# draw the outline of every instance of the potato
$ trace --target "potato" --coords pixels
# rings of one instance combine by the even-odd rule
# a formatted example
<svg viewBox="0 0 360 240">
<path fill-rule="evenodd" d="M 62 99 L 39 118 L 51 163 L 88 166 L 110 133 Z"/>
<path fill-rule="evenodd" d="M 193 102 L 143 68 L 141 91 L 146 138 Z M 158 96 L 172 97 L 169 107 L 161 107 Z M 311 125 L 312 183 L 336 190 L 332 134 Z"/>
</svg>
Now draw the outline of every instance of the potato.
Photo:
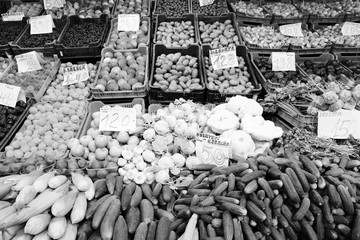
<svg viewBox="0 0 360 240">
<path fill-rule="evenodd" d="M 195 29 L 191 21 L 180 21 L 182 22 L 174 21 L 169 22 L 160 22 L 156 32 L 155 39 L 155 43 L 162 44 L 169 48 L 170 47 L 187 47 L 191 44 L 195 43 Z"/>
<path fill-rule="evenodd" d="M 200 38 L 201 38 L 202 43 L 206 44 L 210 44 L 212 48 L 217 48 L 231 46 L 240 45 L 239 36 L 236 35 L 236 32 L 234 27 L 232 24 L 231 20 L 227 20 L 223 23 L 217 21 L 211 24 L 211 23 L 206 24 L 205 22 L 201 21 L 199 21 Z"/>
</svg>

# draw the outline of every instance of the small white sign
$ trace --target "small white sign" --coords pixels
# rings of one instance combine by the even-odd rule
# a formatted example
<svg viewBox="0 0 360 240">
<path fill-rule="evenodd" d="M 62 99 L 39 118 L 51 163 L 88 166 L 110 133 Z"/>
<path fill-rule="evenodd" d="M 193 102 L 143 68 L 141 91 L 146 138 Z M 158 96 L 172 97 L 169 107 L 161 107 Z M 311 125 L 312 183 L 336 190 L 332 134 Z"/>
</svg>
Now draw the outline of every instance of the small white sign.
<svg viewBox="0 0 360 240">
<path fill-rule="evenodd" d="M 345 22 L 342 27 L 341 32 L 344 36 L 351 36 L 360 35 L 360 23 L 349 22 Z"/>
<path fill-rule="evenodd" d="M 199 3 L 200 7 L 213 4 L 214 0 L 199 0 Z"/>
<path fill-rule="evenodd" d="M 134 108 L 130 108 L 114 107 L 105 106 L 100 109 L 100 117 L 99 130 L 102 131 L 128 131 L 132 130 L 136 128 L 136 111 Z"/>
<path fill-rule="evenodd" d="M 6 84 L 0 83 L 0 105 L 3 105 L 15 108 L 19 95 L 21 89 L 20 87 Z"/>
<path fill-rule="evenodd" d="M 280 26 L 279 29 L 281 33 L 282 34 L 287 36 L 296 37 L 303 37 L 304 35 L 303 36 L 301 25 L 302 27 L 302 23 L 296 23 L 292 24 L 289 24 Z"/>
<path fill-rule="evenodd" d="M 272 71 L 296 71 L 295 58 L 295 53 L 293 52 L 272 52 L 271 55 L 272 67 Z"/>
<path fill-rule="evenodd" d="M 89 77 L 89 73 L 86 62 L 85 64 L 74 65 L 70 67 L 67 67 L 63 69 L 63 74 L 64 80 L 62 85 L 64 86 L 69 85 L 88 80 L 90 76 Z"/>
<path fill-rule="evenodd" d="M 62 0 L 44 0 L 44 8 L 47 10 L 51 10 L 53 8 L 62 8 L 64 5 L 64 1 Z"/>
<path fill-rule="evenodd" d="M 231 46 L 233 47 L 227 47 L 211 50 L 209 50 L 210 60 L 214 69 L 215 70 L 228 68 L 232 67 L 236 67 L 239 65 L 236 54 L 236 50 L 235 46 Z"/>
<path fill-rule="evenodd" d="M 41 15 L 43 16 L 31 17 L 29 21 L 30 23 L 30 34 L 43 34 L 52 33 L 55 26 L 52 18 L 51 15 Z"/>
<path fill-rule="evenodd" d="M 40 66 L 39 58 L 38 54 L 34 51 L 33 51 L 31 52 L 30 52 L 18 55 L 15 56 L 17 63 L 18 68 L 18 72 L 25 72 L 34 71 L 42 69 L 41 64 Z"/>
<path fill-rule="evenodd" d="M 139 30 L 140 22 L 140 18 L 139 14 L 119 14 L 118 17 L 118 31 L 137 31 Z"/>
<path fill-rule="evenodd" d="M 229 166 L 229 159 L 231 155 L 231 151 L 230 144 L 231 144 L 230 139 L 225 138 L 218 136 L 207 134 L 198 134 L 196 145 L 196 156 L 205 164 L 214 164 L 218 166 Z"/>
<path fill-rule="evenodd" d="M 22 21 L 22 20 L 25 16 L 23 12 L 15 12 L 13 13 L 7 13 L 1 14 L 3 22 L 4 21 Z"/>
</svg>

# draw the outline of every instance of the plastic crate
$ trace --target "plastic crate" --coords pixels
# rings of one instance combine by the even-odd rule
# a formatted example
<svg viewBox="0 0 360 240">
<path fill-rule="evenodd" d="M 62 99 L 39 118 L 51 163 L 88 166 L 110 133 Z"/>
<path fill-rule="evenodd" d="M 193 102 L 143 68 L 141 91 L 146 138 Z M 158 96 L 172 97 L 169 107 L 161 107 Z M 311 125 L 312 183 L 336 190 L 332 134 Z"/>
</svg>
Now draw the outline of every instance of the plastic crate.
<svg viewBox="0 0 360 240">
<path fill-rule="evenodd" d="M 52 15 L 53 19 L 60 19 L 64 17 L 66 18 L 66 17 L 74 15 L 78 15 L 79 12 L 82 6 L 82 5 L 81 1 L 77 0 L 62 0 L 65 2 L 64 5 L 68 11 L 69 8 L 66 6 L 67 4 L 69 2 L 73 4 L 77 2 L 79 4 L 79 8 L 77 9 L 76 10 L 74 14 L 70 15 L 66 14 L 68 15 L 62 15 L 59 17 L 54 14 L 51 10 L 47 9 L 45 10 L 45 14 L 49 14 Z M 62 11 L 64 11 L 64 7 L 62 7 Z"/>
<path fill-rule="evenodd" d="M 303 114 L 292 105 L 288 103 L 282 102 L 284 103 L 279 104 L 277 114 L 279 116 L 294 127 L 306 127 L 311 126 L 309 127 L 316 128 L 317 126 L 317 116 L 307 115 Z"/>
<path fill-rule="evenodd" d="M 13 53 L 10 46 L 10 43 L 17 40 L 20 37 L 24 30 L 27 24 L 27 21 L 25 17 L 23 20 L 24 21 L 12 21 L 2 22 L 4 21 L 0 20 L 0 25 L 9 26 L 15 26 L 18 31 L 19 31 L 15 39 L 8 39 L 8 41 L 6 44 L 0 45 L 0 56 L 6 56 L 7 54 L 12 55 L 13 55 Z"/>
<path fill-rule="evenodd" d="M 192 44 L 198 44 L 200 40 L 198 34 L 197 35 L 198 29 L 198 25 L 195 19 L 195 15 L 191 14 L 181 17 L 167 17 L 164 15 L 158 15 L 156 18 L 156 23 L 154 31 L 153 43 L 155 44 L 159 44 L 164 45 L 161 43 L 157 43 L 157 37 L 156 33 L 160 23 L 165 22 L 174 22 L 191 21 L 194 28 L 194 38 L 195 42 Z M 169 47 L 172 48 L 179 48 L 177 47 Z"/>
<path fill-rule="evenodd" d="M 81 16 L 81 18 L 99 18 L 98 16 L 94 17 L 93 16 L 89 17 L 88 16 L 86 13 L 87 11 L 92 10 L 94 13 L 98 8 L 100 11 L 99 7 L 101 8 L 101 12 L 103 12 L 103 8 L 102 10 L 103 5 L 107 3 L 107 5 L 109 5 L 109 1 L 103 0 L 82 0 L 79 2 L 81 2 L 77 15 Z M 110 9 L 110 11 L 108 14 L 102 13 L 102 15 L 105 15 L 109 17 L 107 18 L 111 18 L 113 15 L 117 2 L 116 0 L 113 0 L 114 4 L 113 5 Z M 101 4 L 96 4 L 99 3 Z"/>
<path fill-rule="evenodd" d="M 111 38 L 112 32 L 116 29 L 114 28 L 118 26 L 117 25 L 118 19 L 116 18 L 111 20 L 111 25 L 109 33 L 107 38 L 104 44 L 104 47 L 109 47 L 109 43 Z M 141 23 L 143 21 L 148 21 L 148 34 L 147 38 L 148 38 L 146 45 L 147 46 L 151 45 L 150 44 L 151 26 L 150 18 L 148 17 L 141 17 L 140 22 Z M 132 49 L 128 49 L 126 50 L 130 50 Z"/>
<path fill-rule="evenodd" d="M 71 16 L 67 18 L 67 23 L 62 32 L 60 36 L 55 44 L 55 51 L 60 58 L 66 58 L 97 57 L 101 57 L 101 51 L 102 47 L 107 35 L 109 27 L 109 20 L 107 15 L 103 15 L 99 18 L 92 18 L 80 19 L 79 16 Z M 105 23 L 105 24 L 99 38 L 96 42 L 90 43 L 86 46 L 76 47 L 68 47 L 63 44 L 63 39 L 68 30 L 70 26 L 81 22 L 91 22 L 95 24 L 101 22 Z"/>
<path fill-rule="evenodd" d="M 344 20 L 342 21 L 347 22 L 360 22 L 360 14 L 356 14 L 352 13 L 353 14 L 347 13 L 345 16 Z"/>
<path fill-rule="evenodd" d="M 16 5 L 20 6 L 22 4 L 32 4 L 32 5 L 36 3 L 40 3 L 42 4 L 42 8 L 38 14 L 31 17 L 38 16 L 42 15 L 44 11 L 44 7 L 42 2 L 40 1 L 23 1 L 25 2 L 18 0 L 14 0 L 12 1 L 11 2 L 11 7 L 15 6 Z M 27 18 L 30 17 L 24 14 L 26 18 L 27 16 Z M 10 10 L 9 8 L 7 12 Z"/>
<path fill-rule="evenodd" d="M 203 70 L 204 74 L 204 78 L 206 86 L 206 101 L 204 102 L 211 103 L 220 103 L 228 101 L 228 99 L 234 96 L 239 95 L 243 95 L 245 94 L 221 94 L 219 91 L 215 90 L 210 90 L 208 87 L 209 81 L 208 83 L 207 71 L 205 63 L 205 57 L 209 57 L 209 50 L 211 50 L 212 49 L 208 46 L 203 46 L 202 49 L 202 57 L 203 55 L 202 62 Z M 245 64 L 247 68 L 250 75 L 249 81 L 253 84 L 254 88 L 249 94 L 245 95 L 245 96 L 249 98 L 257 98 L 257 96 L 261 91 L 261 85 L 258 83 L 253 70 L 247 51 L 245 46 L 237 46 L 236 49 L 236 55 L 241 57 L 244 58 Z"/>
<path fill-rule="evenodd" d="M 171 102 L 177 99 L 181 98 L 193 100 L 195 102 L 203 102 L 205 95 L 205 85 L 204 81 L 203 72 L 201 71 L 202 67 L 201 58 L 200 47 L 196 45 L 192 45 L 187 48 L 182 48 L 174 49 L 176 48 L 167 49 L 165 46 L 156 44 L 153 49 L 153 56 L 151 72 L 149 84 L 150 88 L 149 93 L 150 100 L 162 103 Z M 160 87 L 153 86 L 155 70 L 155 66 L 156 60 L 159 55 L 164 54 L 176 53 L 179 52 L 183 55 L 189 55 L 198 59 L 198 71 L 201 84 L 203 88 L 199 90 L 194 90 L 190 92 L 167 91 L 163 91 Z"/>
<path fill-rule="evenodd" d="M 193 14 L 197 14 L 210 16 L 214 16 L 221 15 L 229 13 L 229 12 L 226 0 L 214 0 L 214 1 L 211 5 L 219 3 L 220 3 L 224 4 L 222 5 L 223 7 L 218 10 L 220 12 L 216 15 L 211 15 L 207 14 L 206 10 L 208 7 L 209 6 L 204 6 L 200 7 L 200 4 L 198 0 L 190 0 L 189 2 L 191 5 L 191 13 Z"/>
<path fill-rule="evenodd" d="M 227 13 L 229 14 L 218 16 L 210 16 L 198 15 L 197 20 L 199 25 L 200 21 L 201 21 L 205 23 L 206 24 L 211 24 L 217 22 L 217 21 L 223 23 L 228 20 L 231 20 L 231 23 L 235 30 L 236 36 L 238 36 L 240 44 L 241 45 L 243 44 L 241 36 L 237 23 L 235 19 L 235 14 L 233 13 Z M 197 33 L 200 44 L 205 45 L 210 45 L 206 43 L 203 43 L 200 36 L 201 36 L 201 33 L 199 28 L 198 26 L 198 31 Z"/>
<path fill-rule="evenodd" d="M 21 47 L 19 44 L 22 40 L 29 37 L 30 35 L 30 24 L 28 24 L 17 39 L 13 42 L 9 44 L 14 55 L 17 55 L 25 53 L 32 51 L 41 52 L 46 57 L 52 57 L 55 53 L 56 55 L 55 47 L 54 47 L 57 37 L 59 37 L 62 31 L 66 24 L 66 17 L 65 17 L 61 19 L 53 19 L 54 23 L 56 27 L 60 25 L 60 28 L 58 28 L 59 32 L 58 35 L 52 42 L 46 43 L 42 46 L 30 47 Z"/>
<path fill-rule="evenodd" d="M 153 2 L 156 2 L 153 0 L 143 0 L 139 2 L 143 3 L 142 4 L 142 9 L 141 13 L 135 12 L 134 10 L 130 12 L 128 11 L 127 10 L 126 14 L 133 14 L 137 13 L 140 14 L 140 17 L 144 17 L 146 16 L 150 17 L 151 15 L 151 6 Z M 114 8 L 113 15 L 112 13 L 112 18 L 117 19 L 117 16 L 120 14 L 125 14 L 123 13 L 119 13 L 118 9 L 116 8 L 124 6 L 123 5 L 123 0 L 118 0 L 116 5 Z M 145 9 L 147 10 L 147 14 L 143 13 L 143 9 Z M 137 0 L 136 2 L 138 2 Z"/>
<path fill-rule="evenodd" d="M 234 5 L 235 3 L 241 1 L 239 0 L 226 0 L 228 1 L 228 5 L 231 12 L 235 13 L 236 17 L 236 19 L 239 25 L 265 24 L 269 25 L 272 22 L 273 16 L 265 11 L 263 12 L 267 14 L 264 18 L 249 16 L 243 13 L 237 12 Z M 241 2 L 250 2 L 250 0 L 245 0 Z"/>
<path fill-rule="evenodd" d="M 191 0 L 156 0 L 155 3 L 154 9 L 152 13 L 153 20 L 155 20 L 158 15 L 164 15 L 171 17 L 180 17 L 180 15 L 176 15 L 168 10 L 166 10 L 165 15 L 164 12 L 159 12 L 159 11 L 158 7 L 162 5 L 161 1 L 172 2 L 176 8 L 177 7 L 179 6 L 179 1 L 181 1 L 185 2 L 184 4 L 185 6 L 187 2 L 187 7 L 188 9 L 186 11 L 182 12 L 181 16 L 182 16 L 190 14 L 192 12 L 191 9 Z"/>
<path fill-rule="evenodd" d="M 95 80 L 94 86 L 96 86 L 99 78 L 99 75 L 102 69 L 102 64 L 104 60 L 105 57 L 104 57 L 107 52 L 115 53 L 118 52 L 130 52 L 134 53 L 138 52 L 142 53 L 142 55 L 146 57 L 145 80 L 143 86 L 138 88 L 134 90 L 122 91 L 102 91 L 99 89 L 92 88 L 91 90 L 93 98 L 98 99 L 109 99 L 130 98 L 145 97 L 147 93 L 148 78 L 149 70 L 149 55 L 148 48 L 146 47 L 140 47 L 139 49 L 133 50 L 115 50 L 111 48 L 104 48 L 102 51 L 102 56 L 100 66 L 99 66 Z"/>
<path fill-rule="evenodd" d="M 354 71 L 350 69 L 342 63 L 345 60 L 349 60 L 355 62 L 360 62 L 360 52 L 358 53 L 342 53 L 338 52 L 340 53 L 334 53 L 336 61 L 337 60 L 341 62 L 340 63 L 345 69 L 354 74 L 355 78 L 356 77 L 360 76 L 360 74 L 354 73 Z"/>
</svg>

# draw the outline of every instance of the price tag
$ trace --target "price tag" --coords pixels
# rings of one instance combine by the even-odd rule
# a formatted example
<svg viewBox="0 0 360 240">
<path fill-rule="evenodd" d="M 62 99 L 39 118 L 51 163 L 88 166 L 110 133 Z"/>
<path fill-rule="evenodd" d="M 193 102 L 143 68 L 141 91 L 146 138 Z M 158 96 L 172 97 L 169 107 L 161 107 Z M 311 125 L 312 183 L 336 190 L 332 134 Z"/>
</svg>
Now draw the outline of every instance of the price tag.
<svg viewBox="0 0 360 240">
<path fill-rule="evenodd" d="M 0 83 L 0 105 L 3 105 L 15 108 L 19 95 L 21 89 L 20 87 L 6 84 Z"/>
<path fill-rule="evenodd" d="M 118 31 L 137 31 L 139 30 L 140 22 L 140 18 L 139 14 L 119 14 L 118 17 Z"/>
<path fill-rule="evenodd" d="M 25 17 L 23 12 L 16 12 L 12 13 L 7 13 L 1 14 L 3 22 L 4 21 L 20 21 Z"/>
<path fill-rule="evenodd" d="M 64 1 L 62 0 L 44 0 L 44 8 L 47 10 L 51 10 L 53 8 L 62 8 L 64 5 Z"/>
<path fill-rule="evenodd" d="M 24 72 L 35 71 L 43 68 L 40 66 L 39 58 L 38 54 L 34 51 L 23 54 L 15 56 L 17 63 L 18 68 L 18 72 Z"/>
<path fill-rule="evenodd" d="M 272 71 L 296 71 L 295 62 L 295 53 L 293 52 L 272 52 L 271 55 L 272 67 Z"/>
<path fill-rule="evenodd" d="M 349 36 L 360 35 L 360 23 L 349 22 L 345 22 L 342 27 L 341 32 L 344 36 Z"/>
<path fill-rule="evenodd" d="M 100 109 L 100 117 L 99 130 L 102 131 L 127 131 L 132 130 L 136 128 L 136 110 L 133 108 L 128 108 L 114 107 L 112 108 L 107 106 Z"/>
<path fill-rule="evenodd" d="M 62 84 L 64 86 L 69 85 L 88 80 L 90 76 L 89 77 L 89 73 L 86 62 L 85 64 L 73 65 L 74 66 L 64 68 L 63 72 L 64 80 Z"/>
<path fill-rule="evenodd" d="M 360 112 L 356 110 L 346 110 L 342 109 L 335 112 L 325 111 L 319 111 L 318 116 L 318 135 L 319 137 L 339 139 L 346 139 L 351 135 L 360 140 L 360 128 L 359 126 Z"/>
<path fill-rule="evenodd" d="M 196 156 L 205 164 L 214 164 L 218 166 L 229 166 L 229 159 L 231 151 L 230 144 L 230 140 L 226 138 L 222 138 L 218 136 L 206 134 L 199 134 L 196 143 Z"/>
<path fill-rule="evenodd" d="M 52 18 L 51 15 L 41 15 L 43 16 L 31 17 L 29 21 L 30 23 L 30 34 L 43 34 L 52 33 L 55 26 Z"/>
<path fill-rule="evenodd" d="M 237 59 L 235 46 L 231 46 L 233 47 L 227 47 L 211 50 L 209 50 L 210 60 L 214 69 L 215 70 L 228 68 L 233 67 L 237 67 L 239 64 Z"/>
<path fill-rule="evenodd" d="M 214 0 L 199 0 L 199 3 L 200 7 L 213 4 Z"/>
<path fill-rule="evenodd" d="M 296 37 L 303 37 L 302 29 L 301 27 L 301 23 L 297 23 L 293 24 L 289 24 L 280 26 L 279 29 L 281 33 L 282 34 L 287 36 Z"/>
</svg>

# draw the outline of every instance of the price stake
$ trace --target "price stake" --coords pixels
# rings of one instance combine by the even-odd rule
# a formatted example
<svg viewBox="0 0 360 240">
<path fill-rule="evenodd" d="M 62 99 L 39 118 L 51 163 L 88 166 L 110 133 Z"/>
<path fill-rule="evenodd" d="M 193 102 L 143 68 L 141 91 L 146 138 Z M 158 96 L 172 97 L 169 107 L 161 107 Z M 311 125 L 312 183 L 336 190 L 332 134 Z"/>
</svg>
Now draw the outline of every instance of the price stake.
<svg viewBox="0 0 360 240">
<path fill-rule="evenodd" d="M 43 69 L 42 68 L 39 62 L 38 54 L 34 51 L 33 51 L 31 52 L 30 52 L 18 55 L 15 56 L 17 63 L 18 68 L 18 72 L 24 72 L 35 71 L 41 69 Z"/>
<path fill-rule="evenodd" d="M 62 8 L 64 5 L 64 1 L 62 0 L 44 0 L 44 8 L 47 10 L 51 10 L 53 8 Z"/>
<path fill-rule="evenodd" d="M 88 80 L 90 76 L 88 70 L 86 62 L 85 64 L 73 65 L 74 66 L 64 68 L 63 72 L 64 80 L 62 84 L 64 86 L 69 85 Z"/>
<path fill-rule="evenodd" d="M 31 35 L 38 34 L 43 34 L 52 33 L 55 26 L 52 18 L 51 15 L 41 15 L 43 16 L 31 17 L 29 21 L 30 23 L 30 33 Z"/>
<path fill-rule="evenodd" d="M 108 106 L 106 106 L 100 109 L 100 117 L 99 130 L 102 131 L 128 131 L 132 130 L 136 128 L 136 110 L 133 108 L 128 108 L 114 107 L 112 108 Z"/>
<path fill-rule="evenodd" d="M 209 50 L 210 60 L 214 69 L 215 70 L 229 68 L 233 67 L 237 67 L 239 64 L 237 59 L 235 46 L 231 46 L 233 47 L 227 47 L 211 50 Z"/>
<path fill-rule="evenodd" d="M 342 27 L 341 32 L 344 36 L 351 36 L 360 35 L 360 23 L 349 22 L 345 22 Z"/>
<path fill-rule="evenodd" d="M 272 52 L 271 55 L 272 67 L 272 71 L 296 71 L 295 60 L 295 53 L 293 52 Z"/>
<path fill-rule="evenodd" d="M 139 14 L 119 14 L 118 17 L 118 31 L 137 31 L 139 30 L 140 22 L 140 18 Z"/>
<path fill-rule="evenodd" d="M 199 3 L 200 7 L 213 4 L 214 0 L 199 0 Z"/>
<path fill-rule="evenodd" d="M 6 84 L 0 83 L 0 105 L 3 105 L 15 108 L 19 95 L 21 89 L 20 87 Z"/>
<path fill-rule="evenodd" d="M 344 139 L 348 138 L 350 134 L 351 135 L 358 139 L 360 138 L 360 130 L 359 126 L 360 112 L 356 110 L 346 110 L 342 109 L 335 112 L 325 111 L 319 111 L 318 116 L 318 136 L 323 138 Z"/>
<path fill-rule="evenodd" d="M 282 34 L 287 36 L 296 37 L 303 37 L 303 36 L 301 25 L 303 24 L 299 23 L 294 23 L 296 24 L 289 24 L 280 26 L 279 29 L 281 33 Z"/>
<path fill-rule="evenodd" d="M 7 13 L 1 14 L 3 22 L 4 21 L 21 21 L 25 16 L 23 12 L 16 12 L 12 13 Z"/>
<path fill-rule="evenodd" d="M 230 140 L 226 138 L 220 138 L 219 136 L 203 134 L 199 134 L 203 136 L 197 137 L 196 146 L 196 156 L 205 164 L 214 164 L 218 166 L 229 166 L 229 158 L 231 155 Z"/>
</svg>

